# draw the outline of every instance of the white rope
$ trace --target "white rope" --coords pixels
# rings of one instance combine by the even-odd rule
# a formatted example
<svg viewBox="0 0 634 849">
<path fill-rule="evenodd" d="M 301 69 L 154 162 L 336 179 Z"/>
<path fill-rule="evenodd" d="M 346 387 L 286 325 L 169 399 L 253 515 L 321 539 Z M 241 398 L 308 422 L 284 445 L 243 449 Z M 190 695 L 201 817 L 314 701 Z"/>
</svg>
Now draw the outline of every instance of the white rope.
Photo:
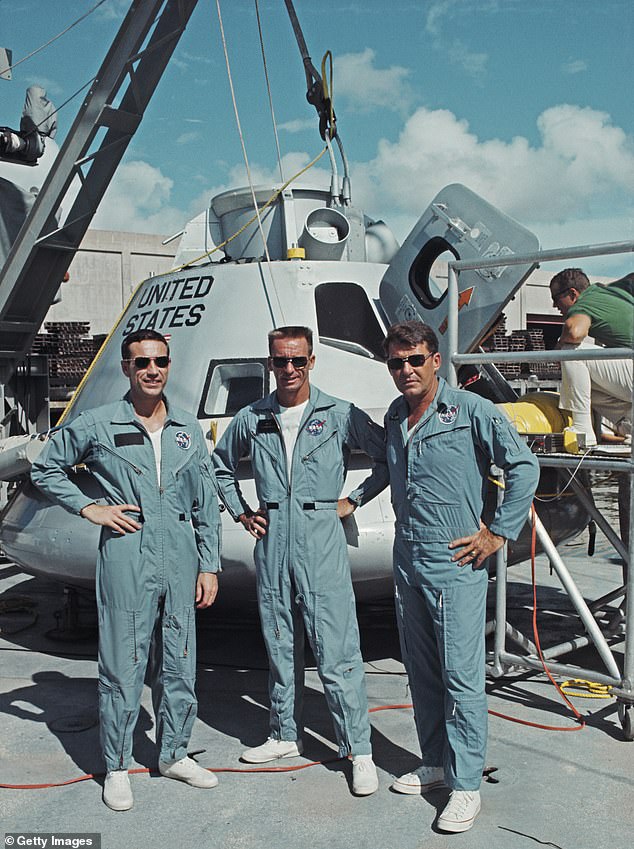
<svg viewBox="0 0 634 849">
<path fill-rule="evenodd" d="M 220 4 L 220 0 L 216 0 L 217 11 L 219 22 L 224 55 L 234 112 L 244 160 L 255 213 L 257 217 L 258 225 L 273 286 L 275 293 L 281 319 L 284 323 L 284 314 L 275 283 L 272 264 L 258 206 L 252 179 L 248 157 L 240 120 L 232 77 Z M 266 297 L 269 302 L 269 308 L 274 326 L 276 324 L 265 281 L 263 276 L 262 281 Z"/>
<path fill-rule="evenodd" d="M 65 34 L 71 29 L 95 11 L 95 10 L 106 2 L 106 0 L 100 0 L 95 5 L 67 27 L 61 32 L 39 47 L 34 50 L 26 56 L 5 68 L 0 69 L 0 74 L 3 74 L 14 69 L 23 62 L 29 59 L 47 47 Z"/>
<path fill-rule="evenodd" d="M 259 0 L 255 0 L 255 6 L 263 65 L 267 89 L 276 147 L 278 164 L 281 182 L 284 182 L 284 175 L 282 165 L 280 146 L 274 109 L 266 59 L 259 8 Z"/>
</svg>

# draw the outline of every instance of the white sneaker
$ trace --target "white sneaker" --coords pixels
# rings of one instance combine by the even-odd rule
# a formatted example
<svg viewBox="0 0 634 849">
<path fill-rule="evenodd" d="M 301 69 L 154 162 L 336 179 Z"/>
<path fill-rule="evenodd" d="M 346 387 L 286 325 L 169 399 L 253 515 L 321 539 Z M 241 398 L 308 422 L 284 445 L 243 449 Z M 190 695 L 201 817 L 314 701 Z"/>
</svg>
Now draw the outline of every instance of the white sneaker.
<svg viewBox="0 0 634 849">
<path fill-rule="evenodd" d="M 191 786 L 199 788 L 214 788 L 218 783 L 218 779 L 214 773 L 209 770 L 202 767 L 189 757 L 186 756 L 179 760 L 171 762 L 159 761 L 158 767 L 161 774 L 166 777 L 182 781 Z"/>
<path fill-rule="evenodd" d="M 453 790 L 450 795 L 449 801 L 437 821 L 437 827 L 441 830 L 454 833 L 467 831 L 472 827 L 481 807 L 480 792 L 476 791 Z"/>
<path fill-rule="evenodd" d="M 361 796 L 371 795 L 378 790 L 379 783 L 376 768 L 371 755 L 358 755 L 352 757 L 352 778 L 353 776 L 352 789 L 354 794 Z"/>
<path fill-rule="evenodd" d="M 391 789 L 402 794 L 419 795 L 437 788 L 445 787 L 444 769 L 440 767 L 422 766 L 412 772 L 396 778 L 391 785 Z"/>
<path fill-rule="evenodd" d="M 248 749 L 242 754 L 241 759 L 248 763 L 264 763 L 280 759 L 299 757 L 303 751 L 301 741 L 286 741 L 268 738 L 266 742 L 260 746 Z"/>
<path fill-rule="evenodd" d="M 111 809 L 115 811 L 124 811 L 133 808 L 133 796 L 127 770 L 117 770 L 115 771 L 108 771 L 105 779 L 102 798 L 105 804 Z"/>
</svg>

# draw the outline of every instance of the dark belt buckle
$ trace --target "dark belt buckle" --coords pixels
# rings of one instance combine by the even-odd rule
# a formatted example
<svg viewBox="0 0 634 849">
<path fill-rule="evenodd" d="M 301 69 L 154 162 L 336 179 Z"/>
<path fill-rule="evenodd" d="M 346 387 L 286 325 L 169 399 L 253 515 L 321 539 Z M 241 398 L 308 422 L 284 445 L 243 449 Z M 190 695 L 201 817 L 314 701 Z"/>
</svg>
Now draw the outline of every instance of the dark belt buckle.
<svg viewBox="0 0 634 849">
<path fill-rule="evenodd" d="M 311 510 L 315 510 L 315 503 L 313 502 L 303 503 L 303 510 L 307 511 Z"/>
</svg>

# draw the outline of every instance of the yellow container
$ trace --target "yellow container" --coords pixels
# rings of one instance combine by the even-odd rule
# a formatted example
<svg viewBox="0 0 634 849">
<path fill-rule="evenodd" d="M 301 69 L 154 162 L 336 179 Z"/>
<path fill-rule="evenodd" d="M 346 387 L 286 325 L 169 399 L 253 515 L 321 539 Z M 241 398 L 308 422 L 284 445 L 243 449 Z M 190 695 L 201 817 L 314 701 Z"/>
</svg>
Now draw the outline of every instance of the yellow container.
<svg viewBox="0 0 634 849">
<path fill-rule="evenodd" d="M 518 432 L 523 434 L 538 433 L 561 433 L 572 424 L 570 415 L 565 411 L 558 409 L 559 395 L 555 393 L 545 392 L 537 392 L 527 394 L 515 402 L 498 404 L 498 408 L 502 409 L 509 421 L 514 425 Z"/>
</svg>

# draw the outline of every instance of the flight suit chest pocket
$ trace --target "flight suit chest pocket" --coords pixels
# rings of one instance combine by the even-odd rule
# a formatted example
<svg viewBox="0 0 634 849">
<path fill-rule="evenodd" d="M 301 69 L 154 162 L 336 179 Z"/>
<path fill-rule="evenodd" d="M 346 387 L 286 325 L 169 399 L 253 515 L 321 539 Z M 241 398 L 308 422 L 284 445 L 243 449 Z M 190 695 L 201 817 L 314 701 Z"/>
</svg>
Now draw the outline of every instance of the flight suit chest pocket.
<svg viewBox="0 0 634 849">
<path fill-rule="evenodd" d="M 301 462 L 308 491 L 313 501 L 329 501 L 338 498 L 343 484 L 343 462 L 342 449 L 339 439 L 338 431 L 334 431 L 329 434 L 312 437 L 310 441 L 304 438 L 301 445 Z"/>
<path fill-rule="evenodd" d="M 409 483 L 414 492 L 428 499 L 447 504 L 452 504 L 459 500 L 457 493 L 462 491 L 465 479 L 472 472 L 474 465 L 473 460 L 474 452 L 470 426 L 466 424 L 430 434 L 418 439 L 414 438 L 409 448 L 410 464 Z"/>
<path fill-rule="evenodd" d="M 279 501 L 284 498 L 288 487 L 288 476 L 286 471 L 285 450 L 279 432 L 268 429 L 264 432 L 258 432 L 254 428 L 251 432 L 251 463 L 255 474 L 257 490 L 260 501 Z"/>
<path fill-rule="evenodd" d="M 182 507 L 192 503 L 198 492 L 198 487 L 201 471 L 196 452 L 189 452 L 186 456 L 176 458 L 177 464 L 171 472 L 178 496 L 182 501 Z"/>
<path fill-rule="evenodd" d="M 142 460 L 143 444 L 129 443 L 115 447 L 105 441 L 98 441 L 93 444 L 90 455 L 86 458 L 89 465 L 93 462 L 100 466 L 109 475 L 114 471 L 135 477 L 143 475 Z M 143 440 L 143 434 L 138 434 Z"/>
</svg>

